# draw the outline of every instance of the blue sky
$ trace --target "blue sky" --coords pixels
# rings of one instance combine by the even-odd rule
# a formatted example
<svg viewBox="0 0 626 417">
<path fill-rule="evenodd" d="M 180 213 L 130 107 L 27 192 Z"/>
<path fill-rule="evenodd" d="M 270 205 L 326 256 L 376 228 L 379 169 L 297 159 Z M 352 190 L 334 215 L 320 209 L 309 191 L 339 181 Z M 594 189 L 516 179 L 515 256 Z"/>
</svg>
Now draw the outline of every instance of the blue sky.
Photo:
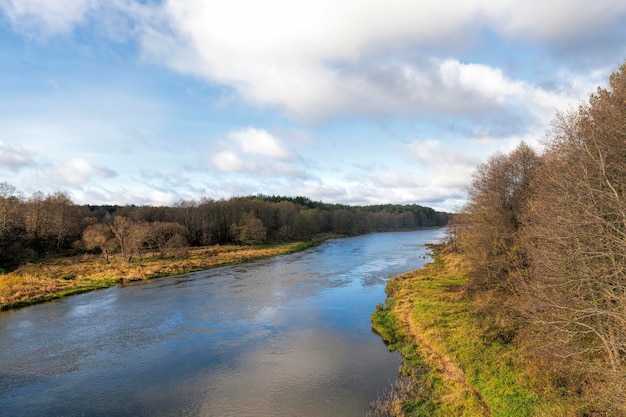
<svg viewBox="0 0 626 417">
<path fill-rule="evenodd" d="M 462 207 L 473 170 L 496 151 L 510 151 L 522 140 L 539 149 L 554 114 L 582 104 L 626 60 L 626 2 L 605 0 L 452 1 L 386 0 L 249 1 L 177 0 L 0 0 L 0 178 L 25 193 L 65 191 L 76 203 L 169 205 L 181 200 L 219 199 L 251 194 L 302 195 L 327 202 L 352 204 L 415 203 L 453 212 Z"/>
</svg>

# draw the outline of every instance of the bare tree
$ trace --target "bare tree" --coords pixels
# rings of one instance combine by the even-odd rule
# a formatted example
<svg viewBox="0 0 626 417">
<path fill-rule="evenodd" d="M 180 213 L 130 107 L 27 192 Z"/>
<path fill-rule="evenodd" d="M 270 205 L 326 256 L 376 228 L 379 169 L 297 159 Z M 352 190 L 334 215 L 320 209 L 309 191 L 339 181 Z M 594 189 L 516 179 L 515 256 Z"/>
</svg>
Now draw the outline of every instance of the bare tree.
<svg viewBox="0 0 626 417">
<path fill-rule="evenodd" d="M 107 225 L 113 234 L 122 257 L 125 261 L 130 261 L 132 252 L 131 250 L 132 244 L 131 240 L 133 232 L 133 221 L 123 216 L 113 216 L 111 220 Z"/>
<path fill-rule="evenodd" d="M 10 184 L 3 182 L 0 185 L 0 241 L 4 241 L 8 236 L 12 229 L 19 224 L 19 207 L 20 197 L 16 188 Z"/>
<path fill-rule="evenodd" d="M 0 268 L 15 263 L 15 243 L 19 242 L 19 237 L 23 223 L 22 200 L 21 195 L 14 186 L 3 181 L 0 185 Z"/>
<path fill-rule="evenodd" d="M 80 236 L 79 227 L 78 213 L 74 204 L 66 193 L 58 192 L 47 196 L 43 202 L 43 208 L 47 215 L 45 218 L 44 228 L 43 232 L 47 239 L 51 241 L 58 252 L 65 243 L 67 239 L 73 236 Z"/>
<path fill-rule="evenodd" d="M 530 183 L 534 171 L 540 160 L 534 151 L 527 145 L 523 143 L 509 155 L 497 154 L 477 169 L 472 183 L 468 191 L 469 201 L 459 217 L 457 230 L 458 244 L 470 262 L 472 269 L 470 285 L 475 289 L 484 290 L 498 289 L 513 293 L 517 292 L 517 281 L 527 262 L 526 257 L 521 247 L 519 239 L 522 217 L 531 194 Z"/>
<path fill-rule="evenodd" d="M 112 251 L 115 246 L 115 238 L 109 226 L 102 223 L 97 223 L 89 226 L 83 231 L 82 240 L 86 249 L 91 250 L 97 249 L 101 251 L 106 261 L 108 262 L 110 252 Z"/>
<path fill-rule="evenodd" d="M 31 195 L 26 202 L 24 218 L 25 218 L 25 227 L 27 234 L 27 236 L 35 241 L 39 241 L 42 237 L 46 214 L 43 209 L 43 204 L 45 197 L 41 190 Z"/>
<path fill-rule="evenodd" d="M 532 274 L 527 288 L 528 298 L 525 313 L 543 336 L 544 347 L 556 357 L 566 358 L 583 374 L 602 381 L 603 402 L 610 404 L 621 413 L 626 412 L 626 63 L 619 71 L 611 76 L 609 89 L 600 89 L 591 98 L 589 104 L 574 112 L 557 117 L 548 142 L 543 164 L 535 180 L 536 197 L 532 200 L 525 229 L 528 249 L 532 261 Z"/>
<path fill-rule="evenodd" d="M 187 240 L 185 236 L 187 229 L 182 224 L 171 222 L 154 222 L 149 224 L 145 240 L 150 247 L 159 251 L 161 259 L 163 258 L 173 250 L 186 246 L 187 246 Z"/>
<path fill-rule="evenodd" d="M 146 243 L 149 233 L 150 228 L 149 223 L 141 221 L 131 221 L 130 226 L 129 234 L 127 242 L 129 251 L 129 262 L 131 254 L 136 254 L 141 261 L 142 258 L 143 250 L 145 249 Z"/>
</svg>

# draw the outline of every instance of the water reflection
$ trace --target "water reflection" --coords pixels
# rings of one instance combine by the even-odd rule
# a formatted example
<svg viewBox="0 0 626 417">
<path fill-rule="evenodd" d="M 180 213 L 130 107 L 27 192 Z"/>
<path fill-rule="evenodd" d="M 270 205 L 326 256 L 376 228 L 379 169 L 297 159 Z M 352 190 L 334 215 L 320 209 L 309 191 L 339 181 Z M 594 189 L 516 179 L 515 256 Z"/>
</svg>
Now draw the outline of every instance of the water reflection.
<svg viewBox="0 0 626 417">
<path fill-rule="evenodd" d="M 0 416 L 108 415 L 275 416 L 363 416 L 369 403 L 395 378 L 398 360 L 371 331 L 369 317 L 375 305 L 384 299 L 384 283 L 388 277 L 422 265 L 425 244 L 444 237 L 441 231 L 378 234 L 334 241 L 304 252 L 243 265 L 207 271 L 74 296 L 64 300 L 0 314 Z"/>
</svg>

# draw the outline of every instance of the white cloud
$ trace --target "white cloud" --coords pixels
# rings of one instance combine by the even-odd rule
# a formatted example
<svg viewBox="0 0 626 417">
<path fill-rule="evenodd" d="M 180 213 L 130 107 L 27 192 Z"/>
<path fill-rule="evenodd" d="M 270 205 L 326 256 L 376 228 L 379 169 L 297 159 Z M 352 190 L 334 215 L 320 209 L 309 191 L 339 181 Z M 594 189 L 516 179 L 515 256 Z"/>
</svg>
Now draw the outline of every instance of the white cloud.
<svg viewBox="0 0 626 417">
<path fill-rule="evenodd" d="M 626 12 L 626 5 L 623 1 L 615 0 L 598 0 L 591 2 L 584 0 L 530 0 L 523 2 L 509 0 L 505 1 L 491 2 L 486 1 L 484 10 L 497 31 L 511 37 L 516 36 L 530 37 L 544 41 L 565 40 L 582 37 L 601 28 L 622 23 Z"/>
<path fill-rule="evenodd" d="M 45 35 L 70 32 L 78 24 L 83 21 L 87 11 L 98 2 L 91 0 L 0 0 L 0 8 L 8 18 L 12 25 L 20 31 L 29 34 L 35 33 Z"/>
<path fill-rule="evenodd" d="M 152 189 L 124 189 L 110 189 L 99 187 L 86 186 L 81 189 L 75 189 L 70 193 L 74 202 L 80 204 L 110 204 L 129 205 L 133 204 L 137 205 L 170 206 L 179 201 L 189 197 L 179 195 L 174 191 L 168 192 Z"/>
<path fill-rule="evenodd" d="M 398 170 L 390 174 L 386 179 L 393 177 L 401 181 L 396 183 L 387 183 L 385 179 L 381 179 L 382 171 L 363 176 L 358 181 L 348 182 L 330 179 L 299 182 L 292 185 L 293 195 L 305 195 L 312 199 L 332 203 L 363 205 L 378 204 L 385 204 L 392 202 L 399 204 L 419 204 L 450 212 L 458 210 L 462 204 L 463 194 L 457 189 L 446 187 L 429 185 L 426 178 L 413 172 L 413 176 L 409 170 Z"/>
<path fill-rule="evenodd" d="M 56 162 L 50 167 L 40 172 L 40 178 L 48 181 L 52 180 L 64 184 L 77 186 L 88 183 L 91 177 L 94 176 L 101 178 L 111 178 L 117 175 L 115 172 L 105 167 L 93 165 L 84 159 L 80 158 L 74 158 L 69 161 L 64 163 Z"/>
<path fill-rule="evenodd" d="M 112 37 L 119 36 L 117 28 L 129 36 L 138 36 L 144 55 L 177 71 L 196 75 L 210 82 L 228 86 L 242 98 L 255 105 L 275 107 L 296 119 L 319 120 L 345 113 L 361 113 L 380 116 L 400 111 L 404 113 L 439 112 L 445 115 L 471 114 L 486 107 L 503 111 L 502 107 L 518 105 L 532 118 L 544 110 L 543 102 L 562 102 L 563 93 L 549 91 L 505 76 L 501 69 L 482 63 L 462 63 L 449 57 L 461 50 L 467 52 L 477 45 L 481 31 L 488 30 L 515 39 L 534 40 L 543 48 L 569 42 L 573 37 L 584 38 L 608 27 L 617 27 L 626 16 L 626 4 L 616 0 L 557 0 L 549 2 L 508 0 L 497 2 L 486 0 L 469 1 L 453 0 L 430 2 L 402 0 L 300 1 L 270 0 L 266 1 L 234 0 L 225 3 L 196 0 L 167 0 L 161 3 L 143 3 L 127 0 L 104 2 L 100 0 L 0 0 L 0 7 L 15 26 L 44 26 L 47 33 L 67 33 L 88 19 L 113 25 L 113 29 L 105 31 Z M 567 99 L 588 93 L 573 87 Z M 586 48 L 588 55 L 597 48 Z"/>
<path fill-rule="evenodd" d="M 302 1 L 268 0 L 262 3 L 252 0 L 232 0 L 228 2 L 209 2 L 201 0 L 166 0 L 162 2 L 123 0 L 0 0 L 0 9 L 16 27 L 39 25 L 45 27 L 45 33 L 66 33 L 89 18 L 101 21 L 117 14 L 125 14 L 144 29 L 157 29 L 169 37 L 173 35 L 204 56 L 217 75 L 224 75 L 221 70 L 230 65 L 219 66 L 213 57 L 231 55 L 256 59 L 284 57 L 283 61 L 318 62 L 356 59 L 366 48 L 379 48 L 408 41 L 422 43 L 461 43 L 485 27 L 510 37 L 532 38 L 545 42 L 582 37 L 603 29 L 621 24 L 626 13 L 626 5 L 621 0 L 552 0 L 548 2 L 540 0 L 503 0 L 496 2 L 489 0 L 442 0 L 437 2 L 402 0 L 346 0 L 339 2 L 330 0 Z"/>
<path fill-rule="evenodd" d="M 531 88 L 520 81 L 513 81 L 506 79 L 501 70 L 480 64 L 462 64 L 457 60 L 447 59 L 440 63 L 439 70 L 439 76 L 443 85 L 446 90 L 459 93 L 461 95 L 468 93 L 474 94 L 494 103 L 503 104 L 510 98 L 523 96 L 525 91 Z"/>
<path fill-rule="evenodd" d="M 459 44 L 471 45 L 484 27 L 514 37 L 566 41 L 574 29 L 582 36 L 603 27 L 588 16 L 595 16 L 602 22 L 617 22 L 626 15 L 626 7 L 615 1 L 603 1 L 598 4 L 577 0 L 574 5 L 563 0 L 544 5 L 515 2 L 466 1 L 414 2 L 404 0 L 337 2 L 326 0 L 315 2 L 288 2 L 276 0 L 260 3 L 252 1 L 236 0 L 223 4 L 191 0 L 169 0 L 162 6 L 162 25 L 152 25 L 143 34 L 142 42 L 149 54 L 179 71 L 195 74 L 210 81 L 229 85 L 244 99 L 254 104 L 275 106 L 295 118 L 317 119 L 355 111 L 382 115 L 399 110 L 408 112 L 427 101 L 438 101 L 437 110 L 443 112 L 470 111 L 476 101 L 493 106 L 504 105 L 510 100 L 535 95 L 545 101 L 560 101 L 560 97 L 546 91 L 538 95 L 537 87 L 506 78 L 500 69 L 477 63 L 464 64 L 440 56 L 459 48 Z M 454 94 L 459 87 L 474 97 L 468 104 L 455 103 Z M 425 51 L 439 50 L 440 57 L 418 52 L 425 45 Z M 421 61 L 435 60 L 435 65 L 416 65 L 415 56 Z M 519 104 L 534 106 L 531 99 Z M 390 54 L 379 60 L 381 54 Z"/>
<path fill-rule="evenodd" d="M 215 165 L 218 170 L 226 172 L 233 171 L 240 171 L 245 168 L 245 164 L 234 151 L 225 150 L 215 155 L 212 159 L 213 164 Z"/>
<path fill-rule="evenodd" d="M 463 165 L 476 166 L 481 160 L 474 154 L 467 151 L 462 151 L 446 145 L 441 140 L 427 139 L 425 140 L 413 140 L 407 147 L 409 154 L 413 156 L 417 162 L 426 166 L 446 164 L 453 165 Z"/>
<path fill-rule="evenodd" d="M 248 127 L 248 128 L 231 132 L 228 136 L 235 143 L 240 146 L 242 152 L 261 155 L 276 159 L 286 159 L 290 156 L 288 152 L 282 148 L 277 138 L 273 136 L 265 130 Z"/>
<path fill-rule="evenodd" d="M 0 141 L 0 168 L 11 171 L 16 172 L 25 167 L 33 164 L 34 162 L 30 154 L 25 150 L 8 145 Z"/>
<path fill-rule="evenodd" d="M 70 46 L 86 54 L 110 53 L 125 61 L 133 53 L 137 41 L 141 58 L 193 77 L 179 77 L 167 88 L 146 99 L 99 91 L 118 84 L 141 96 L 158 83 L 152 78 L 148 84 L 118 81 L 90 90 L 79 84 L 92 75 L 85 72 L 71 80 L 52 72 L 55 62 L 38 73 L 55 95 L 48 97 L 34 86 L 30 96 L 9 91 L 2 105 L 4 137 L 54 161 L 76 157 L 65 164 L 50 163 L 40 173 L 39 180 L 67 184 L 94 196 L 100 191 L 90 188 L 98 177 L 109 178 L 114 172 L 87 162 L 94 158 L 133 180 L 134 158 L 140 151 L 145 163 L 171 173 L 182 166 L 195 164 L 182 156 L 191 148 L 199 155 L 198 138 L 215 137 L 231 122 L 240 123 L 245 116 L 262 125 L 272 126 L 272 131 L 251 127 L 229 131 L 220 142 L 206 144 L 211 151 L 209 179 L 197 186 L 218 193 L 295 193 L 333 202 L 382 202 L 457 201 L 459 187 L 470 180 L 472 170 L 495 149 L 502 149 L 541 133 L 557 109 L 568 109 L 607 78 L 607 60 L 599 60 L 577 72 L 554 60 L 556 54 L 582 54 L 592 61 L 599 51 L 598 33 L 615 45 L 607 51 L 626 51 L 626 30 L 620 26 L 626 16 L 626 2 L 614 0 L 494 1 L 327 0 L 312 2 L 279 0 L 214 2 L 199 0 L 0 0 L 0 23 L 28 37 L 56 36 L 55 41 L 32 49 L 34 55 L 49 47 L 46 57 L 54 56 L 56 46 Z M 395 166 L 387 159 L 346 179 L 351 160 L 371 157 L 355 143 L 354 124 L 389 128 L 389 142 L 413 137 L 454 138 L 458 148 L 436 140 L 416 140 L 404 148 L 405 159 L 416 166 Z M 178 182 L 144 172 L 139 181 L 157 194 L 128 189 L 102 191 L 103 198 L 166 201 L 165 195 L 200 194 L 183 178 Z M 189 121 L 172 121 L 189 109 L 162 94 L 199 81 L 208 83 L 205 99 L 194 102 L 193 120 L 209 120 L 193 133 Z M 26 177 L 33 160 L 28 151 L 0 144 L 0 167 Z M 342 115 L 360 116 L 312 130 L 306 146 L 318 141 L 320 148 L 299 150 L 288 128 L 309 129 L 309 123 L 339 119 Z M 237 108 L 237 114 L 217 121 L 216 103 L 228 96 L 229 110 L 244 102 L 262 109 Z M 320 156 L 318 165 L 341 174 L 342 178 L 317 179 L 308 163 L 312 153 Z M 173 74 L 136 62 L 127 67 L 129 75 L 142 66 L 141 77 L 159 72 L 158 84 Z M 522 49 L 492 56 L 492 49 L 501 51 L 508 44 Z M 353 146 L 322 148 L 331 139 Z M 478 150 L 469 149 L 462 137 L 471 137 Z M 176 138 L 163 153 L 165 136 Z M 117 73 L 94 73 L 101 79 Z M 363 149 L 374 139 L 364 138 Z M 122 42 L 112 47 L 104 41 Z M 64 36 L 71 42 L 57 41 Z"/>
<path fill-rule="evenodd" d="M 425 67 L 404 66 L 407 82 L 405 87 L 412 96 L 410 102 L 406 103 L 406 108 L 418 108 L 424 111 L 432 110 L 442 115 L 459 116 L 490 123 L 502 124 L 503 119 L 522 119 L 530 126 L 545 125 L 545 117 L 552 117 L 556 109 L 563 110 L 576 101 L 585 90 L 578 88 L 572 88 L 561 91 L 550 91 L 525 81 L 516 80 L 506 76 L 501 69 L 482 64 L 465 64 L 453 58 L 439 61 L 433 60 Z M 573 83 L 569 80 L 562 80 L 569 85 Z"/>
<path fill-rule="evenodd" d="M 234 130 L 227 134 L 228 141 L 221 142 L 222 150 L 213 156 L 212 163 L 221 172 L 242 172 L 259 178 L 267 176 L 272 177 L 284 176 L 291 177 L 303 177 L 307 176 L 294 155 L 283 148 L 279 139 L 266 130 L 249 127 L 244 129 Z"/>
<path fill-rule="evenodd" d="M 445 187 L 457 190 L 469 184 L 473 172 L 478 165 L 482 162 L 482 158 L 474 152 L 460 150 L 444 144 L 441 141 L 429 139 L 430 140 L 416 140 L 410 143 L 407 147 L 409 158 L 424 167 L 425 172 L 421 179 L 424 185 L 439 187 Z"/>
</svg>

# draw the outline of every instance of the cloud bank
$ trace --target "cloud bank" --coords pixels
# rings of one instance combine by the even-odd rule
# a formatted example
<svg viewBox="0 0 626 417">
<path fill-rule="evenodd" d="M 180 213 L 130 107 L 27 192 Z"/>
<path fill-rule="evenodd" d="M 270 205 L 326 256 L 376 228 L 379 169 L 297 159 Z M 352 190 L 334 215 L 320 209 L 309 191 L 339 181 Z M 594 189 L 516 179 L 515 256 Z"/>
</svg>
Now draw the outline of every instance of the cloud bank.
<svg viewBox="0 0 626 417">
<path fill-rule="evenodd" d="M 398 0 L 293 1 L 115 0 L 0 0 L 0 29 L 22 37 L 28 48 L 16 46 L 0 58 L 0 65 L 15 79 L 31 72 L 37 76 L 16 87 L 9 81 L 0 84 L 6 91 L 0 102 L 0 169 L 21 178 L 29 176 L 51 189 L 56 185 L 68 186 L 83 198 L 166 203 L 206 195 L 216 198 L 256 193 L 301 194 L 331 202 L 358 203 L 405 202 L 438 203 L 438 207 L 456 208 L 474 167 L 496 150 L 507 150 L 523 140 L 536 144 L 556 111 L 576 106 L 617 67 L 626 54 L 626 3 L 617 0 L 487 1 L 444 0 L 437 2 Z M 170 102 L 172 90 L 184 90 L 186 95 Z M 22 64 L 10 60 L 16 51 L 29 62 Z"/>
</svg>

